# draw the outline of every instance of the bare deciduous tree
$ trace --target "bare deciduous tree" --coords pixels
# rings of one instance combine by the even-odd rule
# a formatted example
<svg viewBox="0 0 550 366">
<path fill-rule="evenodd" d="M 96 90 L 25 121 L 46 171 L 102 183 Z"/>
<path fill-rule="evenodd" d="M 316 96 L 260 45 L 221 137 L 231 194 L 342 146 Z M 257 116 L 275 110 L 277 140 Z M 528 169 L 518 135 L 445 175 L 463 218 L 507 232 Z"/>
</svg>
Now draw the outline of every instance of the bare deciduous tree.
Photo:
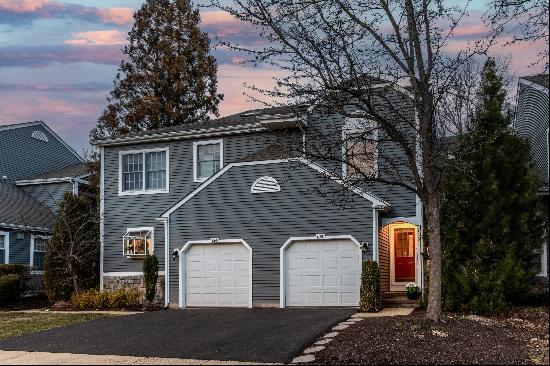
<svg viewBox="0 0 550 366">
<path fill-rule="evenodd" d="M 318 136 L 312 138 L 321 148 L 311 148 L 311 141 L 305 153 L 309 159 L 334 162 L 335 173 L 342 163 L 360 173 L 346 177 L 346 186 L 380 185 L 405 189 L 415 193 L 423 203 L 430 263 L 429 270 L 428 318 L 438 321 L 441 315 L 441 260 L 439 189 L 445 145 L 442 140 L 449 128 L 449 121 L 434 118 L 439 104 L 456 85 L 456 73 L 467 60 L 487 50 L 494 39 L 480 40 L 458 51 L 450 52 L 446 48 L 462 18 L 467 15 L 467 10 L 440 0 L 407 0 L 396 2 L 385 0 L 235 0 L 232 5 L 214 0 L 212 6 L 225 10 L 241 21 L 251 23 L 267 41 L 265 47 L 251 49 L 230 45 L 233 49 L 249 53 L 253 62 L 267 64 L 284 70 L 287 76 L 277 79 L 277 85 L 271 90 L 256 90 L 271 98 L 281 98 L 281 103 L 315 106 L 308 112 L 328 116 L 337 112 L 346 116 L 376 122 L 364 126 L 359 136 L 349 137 L 369 143 L 388 144 L 387 156 L 377 158 L 384 162 L 377 174 L 353 166 L 353 162 L 346 161 L 342 148 L 346 139 L 334 141 L 334 134 L 327 134 L 328 124 L 317 128 Z M 402 100 L 396 93 L 408 96 L 408 105 L 397 105 L 396 101 Z M 412 117 L 406 113 L 412 109 Z"/>
</svg>

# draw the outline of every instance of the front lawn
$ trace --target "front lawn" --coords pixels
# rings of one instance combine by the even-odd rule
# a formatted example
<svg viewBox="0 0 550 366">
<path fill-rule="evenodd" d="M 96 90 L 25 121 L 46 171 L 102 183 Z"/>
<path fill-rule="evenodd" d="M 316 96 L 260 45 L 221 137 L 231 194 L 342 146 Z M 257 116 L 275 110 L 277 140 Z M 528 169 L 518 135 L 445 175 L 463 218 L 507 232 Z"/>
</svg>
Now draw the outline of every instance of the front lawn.
<svg viewBox="0 0 550 366">
<path fill-rule="evenodd" d="M 34 313 L 12 312 L 0 312 L 0 340 L 11 337 L 33 333 L 49 329 L 59 327 L 80 323 L 108 316 L 104 314 L 62 313 Z"/>
<path fill-rule="evenodd" d="M 325 349 L 315 354 L 315 363 L 324 364 L 526 364 L 548 364 L 548 347 L 549 313 L 548 308 L 512 308 L 499 318 L 487 318 L 447 313 L 441 323 L 433 324 L 425 319 L 425 311 L 415 311 L 410 316 L 370 318 L 365 319 L 343 331 L 326 345 Z"/>
</svg>

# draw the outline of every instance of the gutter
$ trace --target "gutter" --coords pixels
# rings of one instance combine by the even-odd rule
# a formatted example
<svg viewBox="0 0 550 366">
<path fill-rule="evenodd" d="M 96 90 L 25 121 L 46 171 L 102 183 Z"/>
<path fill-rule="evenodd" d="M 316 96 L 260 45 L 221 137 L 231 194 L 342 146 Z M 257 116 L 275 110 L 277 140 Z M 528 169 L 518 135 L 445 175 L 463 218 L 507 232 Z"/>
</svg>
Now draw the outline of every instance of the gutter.
<svg viewBox="0 0 550 366">
<path fill-rule="evenodd" d="M 262 123 L 258 122 L 255 123 L 242 125 L 232 126 L 217 127 L 206 129 L 180 131 L 160 132 L 138 136 L 118 137 L 107 138 L 102 140 L 95 140 L 91 142 L 92 145 L 100 147 L 105 146 L 113 146 L 124 145 L 139 142 L 155 142 L 175 140 L 210 137 L 229 135 L 241 132 L 253 132 L 264 131 L 266 130 Z"/>
<path fill-rule="evenodd" d="M 10 229 L 18 229 L 30 231 L 37 231 L 51 233 L 52 229 L 50 228 L 40 227 L 36 227 L 21 225 L 16 224 L 0 223 L 0 227 Z"/>
</svg>

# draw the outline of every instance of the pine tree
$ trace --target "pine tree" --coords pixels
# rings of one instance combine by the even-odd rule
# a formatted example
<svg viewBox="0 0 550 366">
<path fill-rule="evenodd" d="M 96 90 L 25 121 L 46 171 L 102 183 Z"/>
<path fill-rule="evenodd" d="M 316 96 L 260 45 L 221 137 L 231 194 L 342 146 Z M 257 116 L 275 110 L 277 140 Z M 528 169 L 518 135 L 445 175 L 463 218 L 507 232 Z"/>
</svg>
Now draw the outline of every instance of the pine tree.
<svg viewBox="0 0 550 366">
<path fill-rule="evenodd" d="M 190 0 L 147 0 L 134 15 L 135 22 L 128 38 L 129 44 L 122 50 L 127 59 L 122 61 L 114 83 L 114 88 L 107 97 L 108 105 L 99 118 L 97 125 L 90 133 L 93 138 L 179 125 L 206 120 L 210 114 L 218 115 L 218 105 L 224 96 L 217 93 L 217 66 L 215 58 L 210 55 L 210 42 L 207 34 L 199 29 L 200 18 L 199 11 L 193 8 Z"/>
<path fill-rule="evenodd" d="M 445 175 L 443 185 L 442 204 L 443 264 L 443 304 L 449 310 L 466 310 L 481 314 L 498 314 L 509 303 L 520 301 L 528 293 L 536 272 L 536 262 L 544 234 L 545 219 L 537 195 L 539 179 L 531 159 L 528 142 L 518 136 L 510 129 L 511 113 L 503 113 L 504 102 L 506 95 L 501 79 L 497 74 L 494 60 L 490 59 L 486 62 L 483 72 L 483 81 L 479 94 L 479 103 L 472 130 L 458 140 L 455 157 Z"/>
</svg>

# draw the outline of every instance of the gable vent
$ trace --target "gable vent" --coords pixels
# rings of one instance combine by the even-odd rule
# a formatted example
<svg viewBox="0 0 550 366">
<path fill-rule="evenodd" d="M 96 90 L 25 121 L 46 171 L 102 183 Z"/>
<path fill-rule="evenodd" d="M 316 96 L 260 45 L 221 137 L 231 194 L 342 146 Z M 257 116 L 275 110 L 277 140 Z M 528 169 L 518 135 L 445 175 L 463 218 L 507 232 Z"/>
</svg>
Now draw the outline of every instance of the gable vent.
<svg viewBox="0 0 550 366">
<path fill-rule="evenodd" d="M 278 192 L 281 190 L 280 186 L 277 181 L 277 180 L 272 177 L 268 176 L 265 176 L 258 178 L 253 184 L 251 188 L 251 193 L 259 193 L 274 192 Z"/>
<path fill-rule="evenodd" d="M 32 132 L 31 137 L 38 140 L 46 142 L 50 141 L 49 140 L 45 133 L 41 131 L 36 130 Z"/>
</svg>

